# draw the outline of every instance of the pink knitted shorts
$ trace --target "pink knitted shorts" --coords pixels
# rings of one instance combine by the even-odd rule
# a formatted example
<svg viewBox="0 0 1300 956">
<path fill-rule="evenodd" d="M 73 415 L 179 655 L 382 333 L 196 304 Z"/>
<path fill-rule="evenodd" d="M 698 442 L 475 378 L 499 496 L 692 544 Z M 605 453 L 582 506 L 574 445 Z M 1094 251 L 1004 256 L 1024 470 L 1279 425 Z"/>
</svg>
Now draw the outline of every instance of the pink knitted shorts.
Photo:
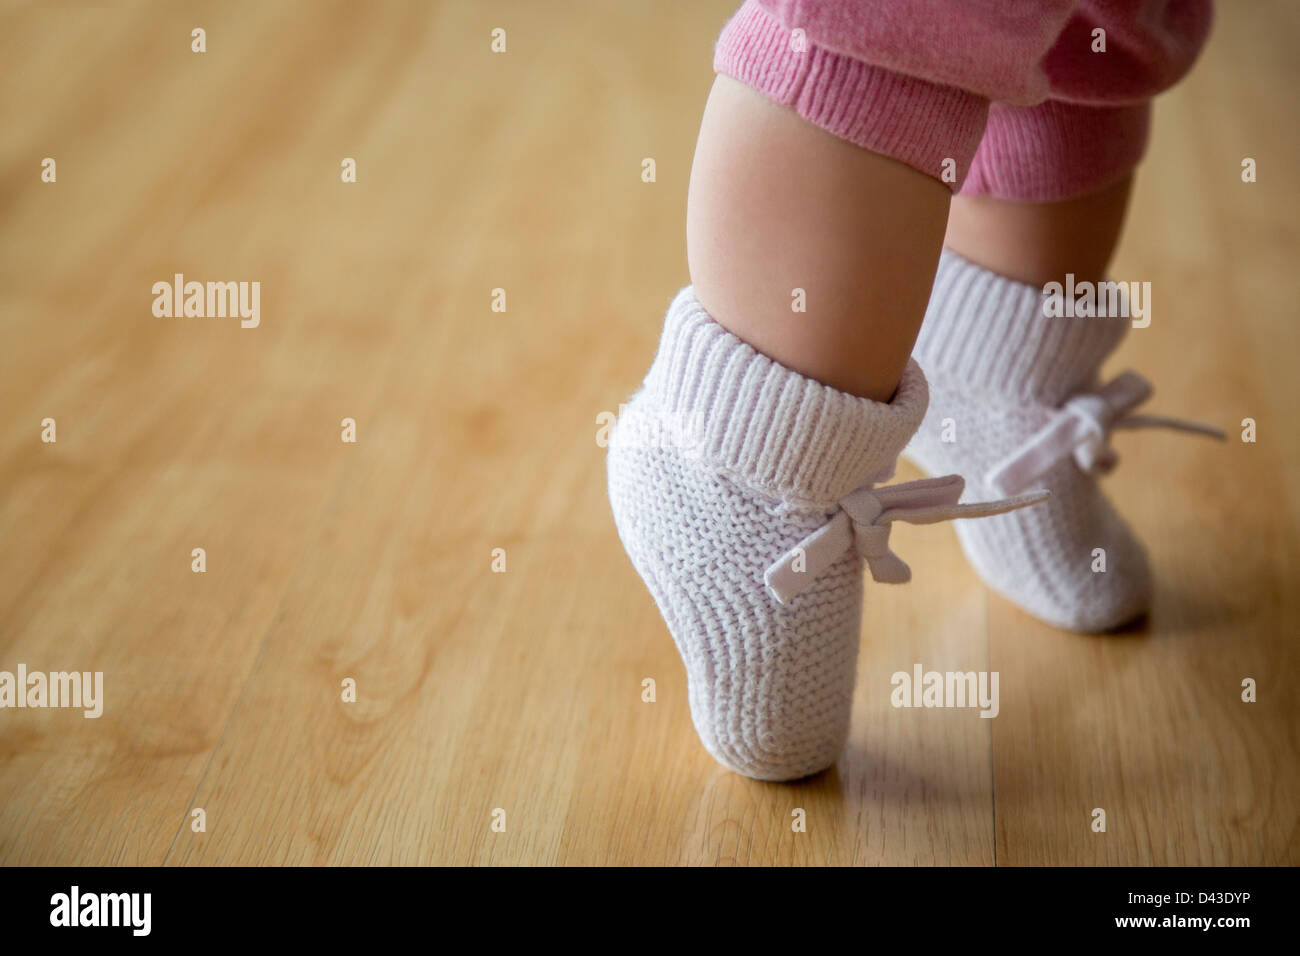
<svg viewBox="0 0 1300 956">
<path fill-rule="evenodd" d="M 747 0 L 723 29 L 716 49 L 714 70 L 742 81 L 842 139 L 907 164 L 950 185 L 954 191 L 1019 200 L 1059 200 L 1089 193 L 1127 176 L 1146 150 L 1151 98 L 1184 76 L 1208 36 L 1212 15 L 1211 0 Z"/>
</svg>

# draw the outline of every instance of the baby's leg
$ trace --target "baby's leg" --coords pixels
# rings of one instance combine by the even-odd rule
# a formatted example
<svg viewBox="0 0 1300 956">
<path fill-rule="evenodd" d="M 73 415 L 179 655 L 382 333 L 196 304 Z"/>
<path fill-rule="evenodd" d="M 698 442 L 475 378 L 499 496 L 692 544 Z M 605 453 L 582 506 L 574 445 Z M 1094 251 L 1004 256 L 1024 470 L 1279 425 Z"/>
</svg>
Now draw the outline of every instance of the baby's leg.
<svg viewBox="0 0 1300 956">
<path fill-rule="evenodd" d="M 1099 315 L 1045 310 L 1048 283 L 1081 288 L 1103 281 L 1122 227 L 1135 166 L 1145 145 L 1149 104 L 1108 109 L 1049 102 L 1034 108 L 995 107 L 968 186 L 974 194 L 955 197 L 936 284 L 914 355 L 930 377 L 932 401 L 925 421 L 907 454 L 929 473 L 962 472 L 972 496 L 1010 494 L 1029 484 L 1053 492 L 1044 506 L 956 528 L 972 564 L 990 586 L 1051 625 L 1096 632 L 1122 625 L 1149 609 L 1152 580 L 1143 546 L 1102 492 L 1096 477 L 1113 463 L 1107 430 L 1142 400 L 1148 386 L 1135 376 L 1117 380 L 1103 391 L 1098 375 L 1101 364 L 1119 344 L 1133 320 L 1121 310 Z"/>
<path fill-rule="evenodd" d="M 1073 273 L 1077 280 L 1097 281 L 1104 278 L 1121 233 L 1133 181 L 1130 173 L 1116 182 L 1082 196 L 1054 201 L 1024 202 L 983 195 L 959 195 L 953 200 L 944 245 L 968 261 L 1002 276 L 1040 288 Z"/>
<path fill-rule="evenodd" d="M 847 741 L 860 634 L 864 556 L 877 580 L 904 581 L 910 572 L 888 549 L 884 502 L 874 494 L 924 415 L 928 388 L 910 353 L 925 307 L 943 235 L 951 191 L 938 177 L 943 153 L 934 149 L 933 176 L 833 134 L 725 75 L 717 80 L 703 119 L 688 201 L 688 258 L 694 286 L 681 291 L 670 307 L 654 364 L 612 435 L 608 463 L 610 501 L 622 542 L 659 607 L 686 667 L 691 715 L 704 747 L 723 765 L 753 778 L 787 781 L 825 769 Z M 954 162 L 965 169 L 979 139 L 970 134 L 972 112 L 981 121 L 985 105 L 971 97 L 899 79 L 882 84 L 914 91 L 907 102 L 818 101 L 828 111 L 850 116 L 856 108 L 882 129 L 909 115 L 919 96 L 929 96 L 938 129 L 965 128 Z M 955 502 L 959 487 L 916 489 L 923 512 Z M 859 79 L 861 68 L 819 53 L 821 70 Z M 966 125 L 942 120 L 948 103 L 957 103 Z"/>
<path fill-rule="evenodd" d="M 903 373 L 925 311 L 948 216 L 950 190 L 936 178 L 838 138 L 728 76 L 717 77 L 704 114 L 691 178 L 687 217 L 688 260 L 696 297 L 718 323 L 765 355 L 806 376 L 843 391 L 882 402 L 889 402 Z"/>
<path fill-rule="evenodd" d="M 612 434 L 608 464 L 610 504 L 626 550 L 657 603 L 685 663 L 692 718 L 706 748 L 721 764 L 752 777 L 783 781 L 815 772 L 832 764 L 848 736 L 863 597 L 863 558 L 876 582 L 905 582 L 911 571 L 887 546 L 892 520 L 930 521 L 953 514 L 961 479 L 880 487 L 925 414 L 928 390 L 918 364 L 907 360 L 933 280 L 952 188 L 959 188 L 980 143 L 991 100 L 1032 97 L 1045 86 L 1041 59 L 1072 14 L 1070 0 L 1028 0 L 1011 13 L 953 4 L 947 16 L 911 24 L 895 3 L 829 2 L 816 4 L 745 3 L 724 29 L 714 58 L 719 77 L 704 116 L 688 201 L 688 258 L 694 286 L 681 290 L 669 309 L 655 362 Z"/>
<path fill-rule="evenodd" d="M 688 200 L 688 256 L 693 282 L 671 305 L 655 364 L 615 430 L 609 454 L 610 497 L 621 539 L 661 610 L 686 667 L 691 714 L 704 746 L 723 765 L 754 778 L 785 781 L 819 771 L 833 762 L 846 741 L 853 695 L 862 605 L 862 566 L 840 501 L 884 478 L 925 413 L 926 383 L 910 357 L 939 255 L 950 193 L 937 179 L 837 138 L 733 79 L 718 77 L 704 115 Z M 812 535 L 840 541 L 821 561 Z"/>
</svg>

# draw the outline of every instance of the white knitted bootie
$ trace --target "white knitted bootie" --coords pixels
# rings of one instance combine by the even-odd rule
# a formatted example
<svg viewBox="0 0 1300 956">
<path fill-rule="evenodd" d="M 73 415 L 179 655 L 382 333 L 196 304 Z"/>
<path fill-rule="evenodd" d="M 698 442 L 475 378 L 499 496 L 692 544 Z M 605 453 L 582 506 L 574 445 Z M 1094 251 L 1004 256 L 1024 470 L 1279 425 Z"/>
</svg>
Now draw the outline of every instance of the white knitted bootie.
<svg viewBox="0 0 1300 956">
<path fill-rule="evenodd" d="M 1032 495 L 990 506 L 957 506 L 962 481 L 956 477 L 875 488 L 891 475 L 897 456 L 922 420 L 928 398 L 925 378 L 911 362 L 892 402 L 883 405 L 817 383 L 765 357 L 714 322 L 687 287 L 669 309 L 657 357 L 640 391 L 632 398 L 611 435 L 608 459 L 609 496 L 621 541 L 659 607 L 686 666 L 692 719 L 706 749 L 724 766 L 755 779 L 791 781 L 832 765 L 846 741 L 854 685 L 861 613 L 864 557 L 877 581 L 904 582 L 911 572 L 887 547 L 892 521 L 926 522 L 993 513 L 1039 500 Z"/>
<path fill-rule="evenodd" d="M 1179 421 L 1131 414 L 1151 393 L 1150 385 L 1130 371 L 1103 385 L 1096 378 L 1101 363 L 1118 344 L 1132 321 L 1127 317 L 1048 317 L 1041 289 L 998 276 L 945 249 L 941 259 L 928 311 L 913 355 L 929 376 L 932 392 L 927 417 L 903 454 L 928 473 L 961 471 L 975 497 L 1012 494 L 1032 486 L 1051 490 L 1052 498 L 1042 506 L 955 528 L 970 562 L 986 583 L 1028 612 L 1057 627 L 1088 632 L 1109 630 L 1147 611 L 1152 585 L 1144 548 L 1099 489 L 1097 477 L 1116 463 L 1108 442 L 1111 429 L 1161 426 L 1222 436 L 1216 429 Z"/>
</svg>

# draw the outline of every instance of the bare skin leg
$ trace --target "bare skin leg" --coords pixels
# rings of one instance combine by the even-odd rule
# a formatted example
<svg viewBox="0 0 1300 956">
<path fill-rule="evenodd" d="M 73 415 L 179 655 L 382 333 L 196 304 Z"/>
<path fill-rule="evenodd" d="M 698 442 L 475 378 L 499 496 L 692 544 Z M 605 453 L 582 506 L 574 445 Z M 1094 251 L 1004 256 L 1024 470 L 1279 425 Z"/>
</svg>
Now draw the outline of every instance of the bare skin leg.
<svg viewBox="0 0 1300 956">
<path fill-rule="evenodd" d="M 901 163 L 844 142 L 737 81 L 718 76 L 705 109 L 690 182 L 687 217 L 688 263 L 697 298 L 720 324 L 759 351 L 801 373 L 840 390 L 883 402 L 891 400 L 912 350 L 929 297 L 948 216 L 950 193 L 944 184 Z M 807 311 L 795 311 L 797 288 L 804 290 Z"/>
<path fill-rule="evenodd" d="M 1004 276 L 1028 284 L 1042 286 L 1051 281 L 1063 282 L 1066 273 L 1073 273 L 1078 281 L 1096 281 L 1104 278 L 1123 226 L 1132 184 L 1131 175 L 1117 183 L 1082 197 L 1058 202 L 1016 202 L 985 197 L 954 197 L 944 244 L 969 261 Z"/>
</svg>

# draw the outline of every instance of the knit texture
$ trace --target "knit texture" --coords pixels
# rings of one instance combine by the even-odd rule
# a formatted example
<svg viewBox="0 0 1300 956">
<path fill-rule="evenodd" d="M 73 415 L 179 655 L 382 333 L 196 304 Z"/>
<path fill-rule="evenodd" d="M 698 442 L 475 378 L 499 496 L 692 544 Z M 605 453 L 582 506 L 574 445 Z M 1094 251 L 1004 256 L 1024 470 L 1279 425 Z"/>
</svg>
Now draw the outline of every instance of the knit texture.
<svg viewBox="0 0 1300 956">
<path fill-rule="evenodd" d="M 994 274 L 944 250 L 925 321 L 913 354 L 933 382 L 929 412 L 904 454 L 929 474 L 961 473 L 967 480 L 967 496 L 976 500 L 998 495 L 987 479 L 997 465 L 1020 448 L 1052 418 L 1071 395 L 1097 388 L 1100 363 L 1118 346 L 1131 321 L 1123 317 L 1045 317 L 1041 290 Z M 1033 483 L 1052 492 L 1051 499 L 1039 506 L 979 521 L 957 523 L 956 531 L 969 560 L 988 585 L 1034 615 L 1057 627 L 1089 632 L 1106 630 L 1127 622 L 1148 608 L 1151 580 L 1143 547 L 1101 492 L 1096 478 L 1084 472 L 1068 454 Z M 1097 548 L 1104 549 L 1105 571 L 1094 571 Z"/>
<path fill-rule="evenodd" d="M 1030 106 L 1048 99 L 1105 106 L 1141 102 L 1168 88 L 1187 72 L 1208 36 L 1213 14 L 1210 0 L 897 0 L 747 0 L 740 11 L 758 8 L 788 28 L 799 28 L 811 44 L 901 74 L 968 91 L 997 102 Z M 1106 32 L 1106 53 L 1094 52 L 1094 29 Z"/>
<path fill-rule="evenodd" d="M 961 89 L 898 73 L 794 38 L 791 30 L 750 0 L 736 13 L 719 38 L 714 57 L 714 70 L 743 82 L 776 102 L 794 109 L 801 117 L 848 142 L 899 161 L 958 190 L 980 143 L 989 107 L 989 100 Z M 951 175 L 944 179 L 945 163 L 952 163 Z"/>
<path fill-rule="evenodd" d="M 841 139 L 901 162 L 963 193 L 1021 200 L 1059 200 L 1082 195 L 1118 181 L 1134 169 L 1145 150 L 1151 98 L 1181 78 L 1193 64 L 1208 35 L 1212 19 L 1211 0 L 908 0 L 746 0 L 723 29 L 715 51 L 714 70 L 748 85 Z M 1106 35 L 1106 52 L 1094 50 L 1098 28 Z"/>
<path fill-rule="evenodd" d="M 924 417 L 927 385 L 917 365 L 910 362 L 893 402 L 884 404 L 845 394 L 783 367 L 724 330 L 706 313 L 688 287 L 678 294 L 669 309 L 658 353 L 641 389 L 632 398 L 612 433 L 607 461 L 609 496 L 620 539 L 662 614 L 686 667 L 691 715 L 704 747 L 725 767 L 757 779 L 791 781 L 832 765 L 846 741 L 855 676 L 863 593 L 862 559 L 851 549 L 787 604 L 779 603 L 763 583 L 766 569 L 828 521 L 848 492 L 891 477 L 896 458 Z"/>
<path fill-rule="evenodd" d="M 1100 107 L 1049 101 L 1032 107 L 1016 107 L 994 102 L 989 110 L 987 127 L 960 191 L 962 195 L 981 195 L 1022 201 L 1058 201 L 1093 193 L 1129 175 L 1139 165 L 1148 144 L 1151 102 L 1115 107 Z"/>
</svg>

